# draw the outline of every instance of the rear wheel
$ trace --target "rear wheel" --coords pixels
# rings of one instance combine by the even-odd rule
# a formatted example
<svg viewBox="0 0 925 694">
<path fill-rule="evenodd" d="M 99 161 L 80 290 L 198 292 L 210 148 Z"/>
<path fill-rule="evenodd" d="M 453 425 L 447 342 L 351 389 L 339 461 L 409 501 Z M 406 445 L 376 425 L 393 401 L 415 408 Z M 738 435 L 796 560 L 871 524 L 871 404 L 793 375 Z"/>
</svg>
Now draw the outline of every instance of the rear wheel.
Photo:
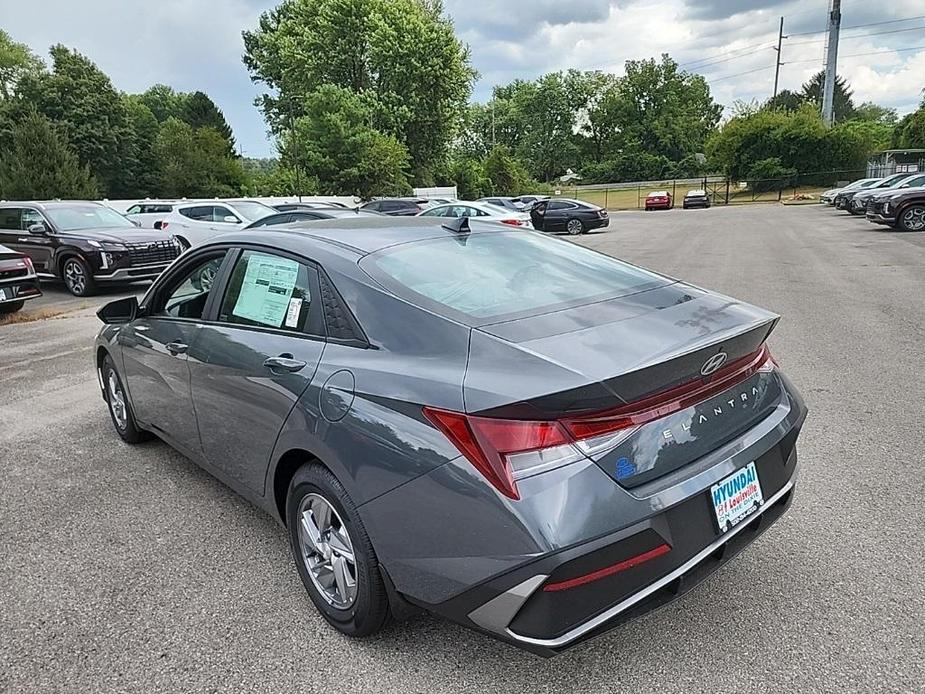
<svg viewBox="0 0 925 694">
<path fill-rule="evenodd" d="M 11 302 L 0 304 L 0 315 L 13 313 L 18 311 L 24 306 L 25 302 L 23 301 L 14 301 L 16 302 Z"/>
<path fill-rule="evenodd" d="M 352 499 L 334 475 L 320 465 L 305 465 L 297 471 L 290 484 L 287 496 L 286 516 L 292 552 L 299 574 L 313 603 L 328 623 L 346 636 L 362 637 L 377 633 L 387 622 L 390 615 L 388 598 L 376 555 Z"/>
<path fill-rule="evenodd" d="M 903 211 L 898 220 L 898 227 L 904 231 L 921 231 L 925 230 L 925 205 L 913 205 Z"/>
<path fill-rule="evenodd" d="M 72 295 L 80 297 L 87 296 L 93 294 L 96 288 L 92 273 L 87 263 L 77 256 L 71 256 L 64 260 L 61 267 L 61 275 L 66 288 Z"/>
<path fill-rule="evenodd" d="M 573 219 L 569 219 L 566 225 L 566 229 L 569 235 L 579 235 L 584 233 L 584 224 L 580 219 L 574 218 Z"/>
</svg>

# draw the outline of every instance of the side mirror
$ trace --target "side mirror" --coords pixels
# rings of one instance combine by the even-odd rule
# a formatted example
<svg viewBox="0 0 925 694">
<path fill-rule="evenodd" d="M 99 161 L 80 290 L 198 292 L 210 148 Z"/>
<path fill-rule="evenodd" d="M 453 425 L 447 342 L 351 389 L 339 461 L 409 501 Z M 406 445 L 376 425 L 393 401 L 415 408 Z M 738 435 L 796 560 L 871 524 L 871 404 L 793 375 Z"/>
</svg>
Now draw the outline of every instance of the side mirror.
<svg viewBox="0 0 925 694">
<path fill-rule="evenodd" d="M 41 222 L 37 223 L 31 224 L 26 228 L 28 232 L 33 235 L 44 235 L 48 232 L 46 225 Z"/>
<path fill-rule="evenodd" d="M 120 324 L 127 323 L 135 319 L 138 313 L 138 304 L 137 297 L 133 296 L 121 299 L 107 303 L 96 312 L 98 317 L 104 324 Z"/>
<path fill-rule="evenodd" d="M 232 215 L 227 215 L 223 217 L 223 221 L 226 223 L 238 223 L 240 220 L 236 217 Z"/>
</svg>

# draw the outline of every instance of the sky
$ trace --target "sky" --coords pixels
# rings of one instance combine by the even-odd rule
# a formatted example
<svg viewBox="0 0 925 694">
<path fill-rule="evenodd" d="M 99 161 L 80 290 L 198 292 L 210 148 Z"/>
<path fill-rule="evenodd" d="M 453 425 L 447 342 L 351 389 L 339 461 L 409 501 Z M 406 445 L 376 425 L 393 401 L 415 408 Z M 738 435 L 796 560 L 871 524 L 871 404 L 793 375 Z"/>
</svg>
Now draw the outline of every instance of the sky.
<svg viewBox="0 0 925 694">
<path fill-rule="evenodd" d="M 459 38 L 470 46 L 472 63 L 480 74 L 472 99 L 487 101 L 493 86 L 566 68 L 597 69 L 622 74 L 624 61 L 670 54 L 684 69 L 705 75 L 715 99 L 729 109 L 735 101 L 763 100 L 772 94 L 779 17 L 785 17 L 780 89 L 796 89 L 822 66 L 824 43 L 825 28 L 829 0 L 502 0 L 444 0 L 446 13 L 453 19 Z M 219 105 L 232 127 L 244 156 L 273 156 L 275 151 L 260 113 L 252 103 L 263 87 L 253 83 L 240 58 L 243 52 L 242 30 L 255 28 L 259 15 L 276 4 L 273 0 L 80 0 L 0 0 L 0 27 L 46 59 L 49 46 L 60 42 L 89 56 L 123 92 L 142 92 L 154 83 L 165 83 L 180 91 L 204 90 Z M 917 108 L 925 84 L 925 4 L 920 0 L 890 0 L 889 4 L 860 0 L 843 0 L 838 72 L 849 80 L 856 104 L 868 100 L 897 109 L 901 115 Z"/>
</svg>

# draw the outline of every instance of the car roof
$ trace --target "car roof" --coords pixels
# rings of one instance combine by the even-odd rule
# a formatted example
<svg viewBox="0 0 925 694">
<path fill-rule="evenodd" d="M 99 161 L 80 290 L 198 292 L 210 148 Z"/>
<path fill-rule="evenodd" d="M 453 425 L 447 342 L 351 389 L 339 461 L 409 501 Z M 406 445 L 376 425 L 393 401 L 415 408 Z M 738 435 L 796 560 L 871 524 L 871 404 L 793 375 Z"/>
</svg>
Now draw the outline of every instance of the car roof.
<svg viewBox="0 0 925 694">
<path fill-rule="evenodd" d="M 308 255 L 320 245 L 329 245 L 332 251 L 335 247 L 363 255 L 396 245 L 433 238 L 452 236 L 458 233 L 443 227 L 446 221 L 439 218 L 413 217 L 398 218 L 385 216 L 379 217 L 362 216 L 358 218 L 342 218 L 308 221 L 295 224 L 232 232 L 216 237 L 216 243 L 255 243 L 274 246 L 278 248 Z M 502 224 L 480 222 L 470 219 L 471 233 L 485 233 L 511 231 Z"/>
<path fill-rule="evenodd" d="M 7 207 L 32 206 L 42 209 L 51 209 L 74 205 L 89 205 L 103 207 L 107 207 L 107 209 L 112 209 L 100 202 L 87 200 L 53 200 L 37 201 L 33 200 L 27 201 L 20 201 L 11 200 L 7 201 L 0 201 L 0 206 Z"/>
</svg>

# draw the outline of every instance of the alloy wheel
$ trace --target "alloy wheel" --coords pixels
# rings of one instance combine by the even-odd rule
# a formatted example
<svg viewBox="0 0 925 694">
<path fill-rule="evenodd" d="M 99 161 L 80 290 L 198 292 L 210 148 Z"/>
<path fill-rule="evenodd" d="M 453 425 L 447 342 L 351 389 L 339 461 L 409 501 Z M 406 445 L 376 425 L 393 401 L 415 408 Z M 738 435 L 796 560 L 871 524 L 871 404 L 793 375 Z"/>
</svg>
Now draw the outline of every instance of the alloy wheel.
<svg viewBox="0 0 925 694">
<path fill-rule="evenodd" d="M 581 234 L 583 226 L 580 220 L 576 219 L 568 220 L 567 226 L 567 230 L 570 235 L 577 235 Z"/>
<path fill-rule="evenodd" d="M 297 516 L 299 524 L 298 533 L 302 559 L 313 584 L 324 600 L 336 609 L 345 610 L 352 606 L 357 597 L 357 569 L 353 544 L 346 527 L 336 509 L 321 495 L 313 493 L 305 496 L 300 503 Z"/>
<path fill-rule="evenodd" d="M 216 268 L 210 263 L 201 270 L 199 278 L 201 288 L 206 291 L 210 290 L 214 281 L 216 274 Z"/>
<path fill-rule="evenodd" d="M 920 231 L 925 229 L 925 207 L 920 207 L 916 206 L 906 211 L 902 216 L 902 223 L 905 228 L 911 231 Z"/>
<path fill-rule="evenodd" d="M 81 263 L 73 258 L 65 262 L 63 274 L 65 283 L 72 293 L 79 296 L 85 292 L 87 284 L 87 279 Z"/>
<path fill-rule="evenodd" d="M 119 381 L 114 370 L 110 369 L 108 375 L 107 381 L 108 391 L 108 401 L 112 414 L 117 426 L 121 430 L 125 430 L 127 423 L 127 410 L 124 395 Z"/>
</svg>

